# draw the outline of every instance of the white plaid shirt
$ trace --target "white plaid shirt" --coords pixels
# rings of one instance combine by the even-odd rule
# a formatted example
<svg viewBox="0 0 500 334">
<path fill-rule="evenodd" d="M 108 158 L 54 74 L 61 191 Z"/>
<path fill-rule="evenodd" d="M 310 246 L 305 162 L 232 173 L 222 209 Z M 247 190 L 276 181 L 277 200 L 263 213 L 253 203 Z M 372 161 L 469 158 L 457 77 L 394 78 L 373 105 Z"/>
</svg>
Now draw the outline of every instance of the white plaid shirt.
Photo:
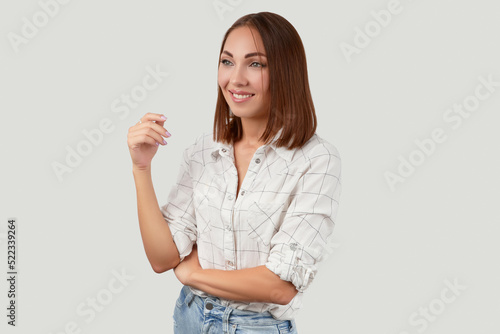
<svg viewBox="0 0 500 334">
<path fill-rule="evenodd" d="M 233 146 L 212 141 L 212 133 L 204 133 L 196 139 L 195 143 L 185 149 L 177 180 L 170 193 L 167 203 L 160 209 L 170 228 L 181 259 L 190 254 L 193 244 L 197 243 L 200 266 L 205 269 L 236 270 L 264 265 L 282 279 L 293 283 L 299 292 L 287 306 L 269 303 L 250 303 L 220 299 L 225 306 L 258 312 L 268 311 L 277 319 L 293 319 L 301 306 L 302 295 L 315 276 L 318 263 L 323 260 L 331 247 L 331 239 L 341 191 L 341 163 L 339 153 L 335 146 L 315 134 L 302 148 L 290 150 L 272 145 L 280 133 L 276 135 L 272 143 L 258 147 L 250 163 L 237 197 L 238 174 L 234 162 Z M 191 288 L 196 295 L 207 296 L 203 291 Z"/>
</svg>

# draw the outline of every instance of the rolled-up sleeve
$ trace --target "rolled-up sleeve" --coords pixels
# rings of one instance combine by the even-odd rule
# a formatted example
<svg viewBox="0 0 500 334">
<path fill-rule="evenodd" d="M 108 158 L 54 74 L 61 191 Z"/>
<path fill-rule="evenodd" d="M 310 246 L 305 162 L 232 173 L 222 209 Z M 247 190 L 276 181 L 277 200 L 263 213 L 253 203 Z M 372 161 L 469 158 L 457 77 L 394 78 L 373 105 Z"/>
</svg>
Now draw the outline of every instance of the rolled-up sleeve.
<svg viewBox="0 0 500 334">
<path fill-rule="evenodd" d="M 317 272 L 317 267 L 320 262 L 325 259 L 325 255 L 331 252 L 332 244 L 332 236 L 338 209 L 339 199 L 341 192 L 341 163 L 339 153 L 335 146 L 325 141 L 312 148 L 308 157 L 306 165 L 300 171 L 301 175 L 291 196 L 291 200 L 281 225 L 279 229 L 271 240 L 271 248 L 266 267 L 277 275 L 283 280 L 292 282 L 299 292 L 303 292 L 313 280 Z"/>
<path fill-rule="evenodd" d="M 193 184 L 190 172 L 190 167 L 191 147 L 187 147 L 184 151 L 176 182 L 172 187 L 166 204 L 160 207 L 160 211 L 168 224 L 175 244 L 179 253 L 181 262 L 191 252 L 193 246 L 197 239 L 197 229 L 195 217 L 195 212 L 193 204 Z"/>
</svg>

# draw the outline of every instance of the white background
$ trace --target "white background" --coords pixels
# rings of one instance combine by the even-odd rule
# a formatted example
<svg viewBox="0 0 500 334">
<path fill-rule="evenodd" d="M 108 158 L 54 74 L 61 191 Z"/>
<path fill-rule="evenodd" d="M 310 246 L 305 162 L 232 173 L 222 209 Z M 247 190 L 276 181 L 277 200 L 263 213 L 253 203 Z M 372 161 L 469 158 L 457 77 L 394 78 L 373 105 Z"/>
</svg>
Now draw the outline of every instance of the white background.
<svg viewBox="0 0 500 334">
<path fill-rule="evenodd" d="M 492 0 L 459 1 L 401 0 L 398 11 L 380 31 L 372 30 L 371 42 L 349 58 L 341 50 L 342 42 L 355 46 L 357 29 L 378 28 L 372 13 L 387 9 L 389 1 L 278 1 L 220 0 L 232 9 L 218 14 L 213 1 L 76 1 L 59 6 L 59 11 L 26 42 L 14 47 L 8 36 L 21 35 L 24 24 L 42 10 L 39 1 L 0 1 L 0 144 L 1 148 L 0 227 L 1 262 L 6 274 L 6 231 L 8 217 L 18 218 L 18 294 L 17 327 L 7 326 L 7 281 L 0 280 L 1 333 L 65 333 L 65 327 L 73 322 L 82 333 L 172 333 L 172 312 L 181 286 L 172 272 L 154 274 L 145 256 L 137 220 L 135 191 L 126 139 L 127 131 L 146 111 L 166 114 L 166 127 L 172 134 L 167 147 L 161 147 L 154 161 L 154 183 L 158 199 L 163 205 L 177 174 L 182 151 L 199 134 L 212 128 L 217 88 L 217 58 L 223 34 L 237 18 L 252 12 L 273 11 L 287 18 L 297 28 L 306 48 L 311 88 L 319 122 L 317 133 L 338 147 L 342 161 L 343 190 L 336 225 L 336 251 L 321 267 L 304 300 L 304 306 L 297 318 L 299 333 L 403 334 L 428 333 L 494 333 L 500 330 L 499 210 L 500 186 L 499 130 L 500 85 L 456 128 L 442 118 L 448 109 L 473 97 L 481 76 L 500 83 L 500 5 Z M 168 77 L 122 120 L 110 107 L 113 101 L 142 83 L 148 66 L 170 73 Z M 52 167 L 54 162 L 65 164 L 68 146 L 74 149 L 86 138 L 81 131 L 94 129 L 107 117 L 114 127 L 75 168 L 58 179 Z M 384 174 L 397 173 L 401 158 L 418 157 L 416 141 L 427 138 L 440 127 L 448 139 L 436 146 L 406 178 L 391 189 Z M 88 299 L 105 296 L 115 270 L 134 277 L 92 318 L 77 313 L 78 306 L 90 311 Z M 448 289 L 445 280 L 463 287 L 456 294 Z"/>
</svg>

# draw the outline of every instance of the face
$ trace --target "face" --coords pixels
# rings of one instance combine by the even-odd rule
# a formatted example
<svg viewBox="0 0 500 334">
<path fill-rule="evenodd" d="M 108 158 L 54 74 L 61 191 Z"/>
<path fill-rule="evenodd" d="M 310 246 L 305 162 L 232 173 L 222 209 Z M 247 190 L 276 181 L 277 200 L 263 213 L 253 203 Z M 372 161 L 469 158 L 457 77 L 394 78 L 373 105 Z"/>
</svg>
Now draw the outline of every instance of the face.
<svg viewBox="0 0 500 334">
<path fill-rule="evenodd" d="M 267 122 L 268 108 L 270 102 L 269 85 L 269 72 L 263 43 L 259 33 L 255 29 L 247 27 L 239 27 L 232 31 L 228 36 L 224 45 L 218 72 L 218 83 L 233 114 L 242 118 L 248 118 L 261 119 Z"/>
</svg>

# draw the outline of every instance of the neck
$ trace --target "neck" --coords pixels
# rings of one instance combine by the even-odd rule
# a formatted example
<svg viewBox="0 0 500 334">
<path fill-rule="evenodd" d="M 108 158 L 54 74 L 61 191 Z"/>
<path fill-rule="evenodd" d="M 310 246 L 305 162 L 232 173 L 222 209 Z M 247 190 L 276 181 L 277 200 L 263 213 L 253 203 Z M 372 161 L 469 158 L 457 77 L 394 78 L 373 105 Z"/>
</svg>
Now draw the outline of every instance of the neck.
<svg viewBox="0 0 500 334">
<path fill-rule="evenodd" d="M 240 144 L 247 146 L 260 146 L 264 144 L 263 142 L 259 140 L 265 129 L 266 123 L 261 121 L 257 120 L 242 119 L 242 136 L 240 140 L 239 139 Z"/>
</svg>

